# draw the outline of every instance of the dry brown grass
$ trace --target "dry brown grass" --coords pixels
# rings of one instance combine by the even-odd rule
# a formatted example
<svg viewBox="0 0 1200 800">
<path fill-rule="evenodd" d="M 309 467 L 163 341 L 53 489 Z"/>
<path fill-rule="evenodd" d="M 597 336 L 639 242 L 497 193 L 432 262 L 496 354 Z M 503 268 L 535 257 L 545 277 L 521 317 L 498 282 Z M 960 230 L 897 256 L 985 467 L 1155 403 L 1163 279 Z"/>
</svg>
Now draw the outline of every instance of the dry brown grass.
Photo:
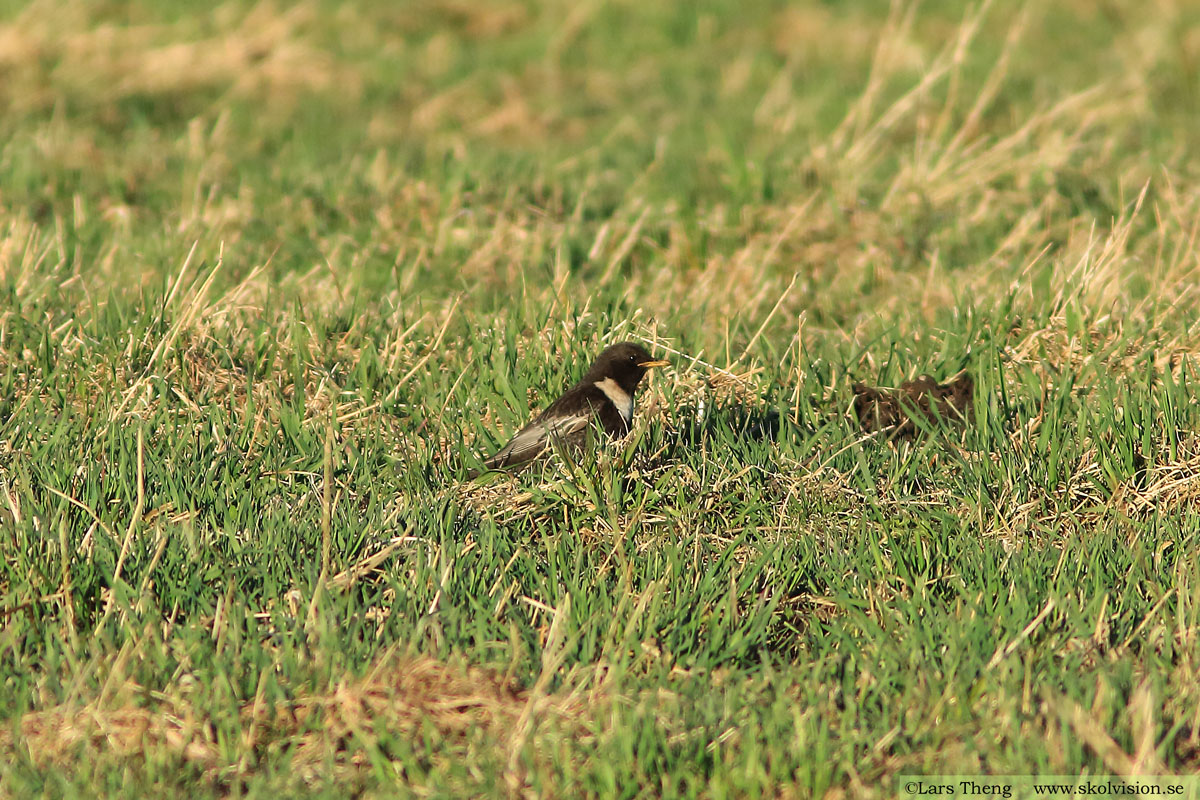
<svg viewBox="0 0 1200 800">
<path fill-rule="evenodd" d="M 130 682 L 121 688 L 114 702 L 98 698 L 28 713 L 19 722 L 16 733 L 0 730 L 0 752 L 13 759 L 18 751 L 42 768 L 77 769 L 115 757 L 135 765 L 149 755 L 159 760 L 167 755 L 202 771 L 206 779 L 226 786 L 248 778 L 270 753 L 288 752 L 292 768 L 303 782 L 319 784 L 333 779 L 355 785 L 372 769 L 372 755 L 387 756 L 387 740 L 426 741 L 436 748 L 467 753 L 479 746 L 494 747 L 507 754 L 528 732 L 517 724 L 525 719 L 535 726 L 544 724 L 565 735 L 587 734 L 582 700 L 567 694 L 534 693 L 484 669 L 453 666 L 425 657 L 384 657 L 362 679 L 342 681 L 327 690 L 299 690 L 288 700 L 269 702 L 262 694 L 239 705 L 237 738 L 228 741 L 216 722 L 194 708 L 185 692 L 148 694 Z"/>
<path fill-rule="evenodd" d="M 0 66 L 7 76 L 4 98 L 24 111 L 52 106 L 65 95 L 100 107 L 132 96 L 184 94 L 212 90 L 294 103 L 307 93 L 335 91 L 352 95 L 361 90 L 361 79 L 310 39 L 318 20 L 314 4 L 304 2 L 282 11 L 272 2 L 262 2 L 243 13 L 228 5 L 211 17 L 213 30 L 205 31 L 192 23 L 119 25 L 99 22 L 101 12 L 87 3 L 41 0 L 30 4 L 10 22 L 0 27 Z"/>
</svg>

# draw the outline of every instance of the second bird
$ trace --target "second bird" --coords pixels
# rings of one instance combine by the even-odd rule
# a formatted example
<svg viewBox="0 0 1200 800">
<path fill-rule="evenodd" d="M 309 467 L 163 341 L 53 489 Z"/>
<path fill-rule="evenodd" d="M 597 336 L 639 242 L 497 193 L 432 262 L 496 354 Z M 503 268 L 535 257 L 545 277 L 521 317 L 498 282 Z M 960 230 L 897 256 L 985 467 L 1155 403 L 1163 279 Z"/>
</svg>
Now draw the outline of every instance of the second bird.
<svg viewBox="0 0 1200 800">
<path fill-rule="evenodd" d="M 648 369 L 668 365 L 666 360 L 655 360 L 642 346 L 629 342 L 621 342 L 603 350 L 579 382 L 570 388 L 520 431 L 493 456 L 484 462 L 484 468 L 490 470 L 519 465 L 534 459 L 555 444 L 577 445 L 583 442 L 593 421 L 598 422 L 609 437 L 620 438 L 629 432 L 634 410 L 634 392 Z M 474 470 L 468 477 L 474 477 L 480 473 Z"/>
</svg>

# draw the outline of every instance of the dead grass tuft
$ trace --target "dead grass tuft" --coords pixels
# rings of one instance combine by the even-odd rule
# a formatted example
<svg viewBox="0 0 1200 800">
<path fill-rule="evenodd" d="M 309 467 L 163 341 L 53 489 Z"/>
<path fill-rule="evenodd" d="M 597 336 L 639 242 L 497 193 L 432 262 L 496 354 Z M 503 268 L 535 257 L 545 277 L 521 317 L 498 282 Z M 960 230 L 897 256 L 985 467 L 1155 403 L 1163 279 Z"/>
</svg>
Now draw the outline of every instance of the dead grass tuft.
<svg viewBox="0 0 1200 800">
<path fill-rule="evenodd" d="M 1191 435 L 1179 442 L 1179 458 L 1147 469 L 1121 484 L 1113 499 L 1114 505 L 1125 514 L 1146 518 L 1166 512 L 1177 513 L 1200 510 L 1200 436 Z"/>
<path fill-rule="evenodd" d="M 206 90 L 228 91 L 235 95 L 278 101 L 282 98 L 295 99 L 309 92 L 334 92 L 353 97 L 362 89 L 361 77 L 310 40 L 317 16 L 313 3 L 302 3 L 282 11 L 270 2 L 261 2 L 243 14 L 224 12 L 211 17 L 218 29 L 209 36 L 180 25 L 119 25 L 104 21 L 89 3 L 45 1 L 32 3 L 0 30 L 0 67 L 8 74 L 6 100 L 20 109 L 47 108 L 64 95 L 87 100 L 89 105 L 103 105 L 138 96 L 172 96 Z"/>
<path fill-rule="evenodd" d="M 1085 325 L 1071 325 L 1063 315 L 1057 315 L 1043 324 L 1033 325 L 1017 320 L 1006 335 L 1009 342 L 1002 351 L 1003 360 L 1012 365 L 1027 368 L 1040 378 L 1049 382 L 1068 372 L 1085 379 L 1090 374 L 1108 374 L 1124 376 L 1147 371 L 1147 356 L 1156 374 L 1176 373 L 1187 366 L 1194 371 L 1200 364 L 1200 339 L 1192 332 L 1178 332 L 1169 337 L 1158 327 L 1140 335 L 1129 333 L 1121 319 L 1105 315 Z"/>
<path fill-rule="evenodd" d="M 574 697 L 532 693 L 485 669 L 453 666 L 426 657 L 386 659 L 360 680 L 341 682 L 326 692 L 300 692 L 293 700 L 271 703 L 259 697 L 242 704 L 238 712 L 241 734 L 236 747 L 223 746 L 219 723 L 185 697 L 153 695 L 144 705 L 129 700 L 116 707 L 103 705 L 101 700 L 28 713 L 19 721 L 19 736 L 0 730 L 0 751 L 9 759 L 24 754 L 40 767 L 67 768 L 110 756 L 135 762 L 164 752 L 203 769 L 208 779 L 221 781 L 247 777 L 266 750 L 290 751 L 292 767 L 306 783 L 328 777 L 328 764 L 343 778 L 363 778 L 374 756 L 387 756 L 389 746 L 377 731 L 386 732 L 386 740 L 402 739 L 422 748 L 419 739 L 432 736 L 445 749 L 461 748 L 478 739 L 507 748 L 515 742 L 514 732 L 522 715 L 533 714 L 535 719 L 577 728 L 582 724 L 583 703 Z M 134 685 L 124 695 L 146 694 Z"/>
</svg>

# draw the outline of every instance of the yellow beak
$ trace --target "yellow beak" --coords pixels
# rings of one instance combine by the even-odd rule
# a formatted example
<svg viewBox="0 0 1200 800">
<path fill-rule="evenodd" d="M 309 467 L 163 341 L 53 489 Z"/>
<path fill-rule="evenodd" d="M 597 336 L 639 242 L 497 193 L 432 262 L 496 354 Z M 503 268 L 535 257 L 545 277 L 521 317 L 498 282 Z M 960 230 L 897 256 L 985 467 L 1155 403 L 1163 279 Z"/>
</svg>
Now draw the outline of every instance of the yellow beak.
<svg viewBox="0 0 1200 800">
<path fill-rule="evenodd" d="M 654 361 L 642 362 L 638 364 L 639 367 L 644 368 L 651 368 L 668 366 L 670 362 L 666 360 L 656 360 Z"/>
</svg>

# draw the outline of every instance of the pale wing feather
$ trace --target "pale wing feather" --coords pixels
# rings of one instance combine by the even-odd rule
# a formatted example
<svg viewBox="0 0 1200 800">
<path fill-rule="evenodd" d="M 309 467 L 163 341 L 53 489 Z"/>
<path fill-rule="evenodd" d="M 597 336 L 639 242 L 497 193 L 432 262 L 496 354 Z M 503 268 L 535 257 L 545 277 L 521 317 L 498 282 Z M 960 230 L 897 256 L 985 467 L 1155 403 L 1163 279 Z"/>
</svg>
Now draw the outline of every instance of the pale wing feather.
<svg viewBox="0 0 1200 800">
<path fill-rule="evenodd" d="M 500 466 L 519 463 L 533 458 L 556 440 L 566 438 L 587 427 L 591 418 L 587 413 L 568 416 L 558 416 L 545 420 L 539 419 L 522 429 L 494 456 L 487 461 L 488 466 Z"/>
</svg>

